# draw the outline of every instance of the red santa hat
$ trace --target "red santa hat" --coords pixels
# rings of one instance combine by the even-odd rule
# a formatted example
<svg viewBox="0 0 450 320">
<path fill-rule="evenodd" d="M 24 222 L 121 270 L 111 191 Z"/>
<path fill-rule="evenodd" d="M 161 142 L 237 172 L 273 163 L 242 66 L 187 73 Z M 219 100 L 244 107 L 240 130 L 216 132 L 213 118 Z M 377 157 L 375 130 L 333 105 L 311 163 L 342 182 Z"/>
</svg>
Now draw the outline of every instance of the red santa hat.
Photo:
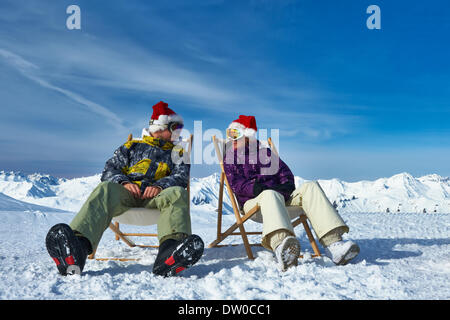
<svg viewBox="0 0 450 320">
<path fill-rule="evenodd" d="M 149 132 L 153 133 L 161 130 L 165 130 L 169 124 L 173 122 L 183 124 L 183 120 L 181 116 L 168 107 L 168 104 L 162 101 L 161 101 L 153 106 L 153 113 L 150 121 Z"/>
<path fill-rule="evenodd" d="M 254 116 L 250 116 L 240 115 L 238 119 L 235 120 L 229 125 L 228 129 L 238 129 L 243 131 L 245 137 L 255 137 L 257 131 L 257 127 L 255 118 Z"/>
</svg>

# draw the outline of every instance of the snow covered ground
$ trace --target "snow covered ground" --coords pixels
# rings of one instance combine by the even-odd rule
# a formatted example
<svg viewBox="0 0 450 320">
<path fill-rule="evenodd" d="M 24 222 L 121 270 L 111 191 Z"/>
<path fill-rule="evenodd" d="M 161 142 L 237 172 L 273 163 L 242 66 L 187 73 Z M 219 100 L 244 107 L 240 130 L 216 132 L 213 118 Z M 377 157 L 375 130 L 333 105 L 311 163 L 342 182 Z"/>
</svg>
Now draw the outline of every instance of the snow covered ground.
<svg viewBox="0 0 450 320">
<path fill-rule="evenodd" d="M 21 201 L 19 196 L 13 198 L 0 197 L 0 300 L 13 299 L 81 299 L 85 300 L 108 299 L 235 299 L 435 299 L 450 300 L 450 213 L 347 212 L 343 210 L 341 215 L 351 228 L 348 237 L 357 242 L 361 248 L 361 253 L 352 263 L 345 266 L 336 266 L 326 257 L 310 258 L 311 249 L 301 225 L 295 229 L 306 257 L 300 261 L 299 265 L 284 272 L 278 270 L 272 253 L 260 247 L 253 247 L 256 259 L 252 261 L 247 259 L 243 246 L 206 249 L 204 255 L 196 265 L 175 278 L 161 278 L 151 273 L 157 249 L 145 248 L 130 248 L 122 242 L 116 242 L 110 229 L 106 231 L 97 251 L 97 257 L 139 257 L 140 261 L 124 262 L 87 260 L 83 276 L 61 277 L 46 251 L 44 241 L 47 231 L 52 225 L 62 222 L 69 223 L 75 212 L 59 212 L 41 207 L 33 207 L 23 201 L 28 191 L 16 189 L 24 194 Z M 216 221 L 215 203 L 205 188 L 192 192 L 193 203 L 191 212 L 193 231 L 204 239 L 206 245 L 215 239 Z M 73 181 L 65 181 L 76 188 L 76 197 L 66 203 L 75 207 L 84 199 L 85 195 L 96 183 L 94 178 L 92 184 L 83 188 Z M 61 209 L 69 193 L 69 187 L 66 192 L 58 191 L 61 196 L 49 196 L 49 202 L 41 200 L 40 204 Z M 156 227 L 142 227 L 124 226 L 125 230 L 152 232 Z M 224 227 L 232 224 L 233 216 L 228 214 L 224 218 Z M 250 221 L 248 229 L 255 230 L 260 226 Z M 207 187 L 214 193 L 216 188 L 213 184 Z M 232 241 L 239 242 L 239 237 L 234 237 Z"/>
<path fill-rule="evenodd" d="M 327 258 L 306 258 L 296 267 L 282 273 L 277 269 L 273 255 L 262 248 L 254 248 L 257 258 L 251 261 L 246 258 L 243 246 L 223 248 L 206 249 L 204 255 L 197 265 L 185 271 L 180 277 L 166 279 L 152 275 L 152 266 L 156 256 L 156 249 L 130 248 L 121 242 L 115 242 L 112 231 L 106 230 L 97 253 L 97 257 L 138 257 L 142 259 L 137 262 L 98 261 L 88 260 L 82 276 L 64 277 L 59 276 L 53 262 L 45 251 L 44 239 L 49 227 L 60 222 L 69 223 L 74 213 L 9 212 L 1 211 L 0 216 L 0 299 L 238 299 L 450 299 L 450 214 L 416 214 L 361 213 L 343 214 L 344 218 L 351 227 L 350 236 L 361 246 L 361 253 L 352 264 L 337 267 Z M 214 212 L 192 211 L 194 231 L 208 243 L 214 240 L 215 229 Z M 303 230 L 298 226 L 296 230 L 304 252 L 312 252 Z M 225 218 L 231 223 L 230 216 Z"/>
</svg>

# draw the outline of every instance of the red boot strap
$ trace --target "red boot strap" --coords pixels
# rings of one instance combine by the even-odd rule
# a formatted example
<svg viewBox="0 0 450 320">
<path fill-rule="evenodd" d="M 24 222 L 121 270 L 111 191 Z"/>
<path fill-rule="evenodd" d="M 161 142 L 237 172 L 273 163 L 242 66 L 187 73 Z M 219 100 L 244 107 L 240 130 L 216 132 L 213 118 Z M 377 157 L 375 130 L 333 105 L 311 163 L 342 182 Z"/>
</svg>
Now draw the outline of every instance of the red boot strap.
<svg viewBox="0 0 450 320">
<path fill-rule="evenodd" d="M 165 264 L 169 265 L 170 266 L 174 264 L 175 262 L 174 258 L 172 257 L 174 256 L 170 256 L 165 262 Z"/>
<path fill-rule="evenodd" d="M 182 266 L 178 267 L 175 271 L 177 273 L 178 273 L 186 269 L 185 267 L 180 267 Z"/>
<path fill-rule="evenodd" d="M 65 258 L 66 263 L 69 265 L 74 265 L 75 263 L 73 256 L 68 256 L 70 257 Z"/>
</svg>

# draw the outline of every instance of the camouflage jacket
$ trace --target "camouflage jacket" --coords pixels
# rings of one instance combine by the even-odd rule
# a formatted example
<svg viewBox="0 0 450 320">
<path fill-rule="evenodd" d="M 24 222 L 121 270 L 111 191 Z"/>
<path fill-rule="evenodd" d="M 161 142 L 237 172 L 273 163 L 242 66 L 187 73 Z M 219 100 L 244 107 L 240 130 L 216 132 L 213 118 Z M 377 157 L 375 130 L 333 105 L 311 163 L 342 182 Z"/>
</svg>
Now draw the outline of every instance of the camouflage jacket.
<svg viewBox="0 0 450 320">
<path fill-rule="evenodd" d="M 142 193 L 147 186 L 158 186 L 164 189 L 169 187 L 176 186 L 186 187 L 189 180 L 190 165 L 180 161 L 172 162 L 172 152 L 178 152 L 177 156 L 182 156 L 183 150 L 180 146 L 176 146 L 172 143 L 148 136 L 146 136 L 141 140 L 132 140 L 127 142 L 115 151 L 113 157 L 107 161 L 101 177 L 101 181 L 109 181 L 117 183 L 131 182 L 139 185 Z"/>
</svg>

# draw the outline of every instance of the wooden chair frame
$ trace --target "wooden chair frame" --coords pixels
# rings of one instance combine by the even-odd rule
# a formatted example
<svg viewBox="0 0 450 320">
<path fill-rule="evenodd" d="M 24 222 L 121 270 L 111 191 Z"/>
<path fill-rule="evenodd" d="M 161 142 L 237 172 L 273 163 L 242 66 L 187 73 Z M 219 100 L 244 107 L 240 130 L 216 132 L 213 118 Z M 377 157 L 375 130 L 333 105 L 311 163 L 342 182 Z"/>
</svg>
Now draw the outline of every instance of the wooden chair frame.
<svg viewBox="0 0 450 320">
<path fill-rule="evenodd" d="M 236 198 L 230 186 L 225 174 L 223 160 L 223 154 L 218 145 L 218 140 L 214 135 L 212 138 L 221 169 L 218 204 L 217 237 L 213 242 L 209 244 L 208 248 L 230 246 L 233 245 L 218 245 L 229 236 L 241 236 L 247 255 L 249 259 L 254 259 L 254 256 L 250 246 L 261 246 L 261 244 L 249 244 L 248 235 L 261 235 L 263 232 L 248 232 L 245 230 L 244 223 L 251 218 L 254 214 L 260 210 L 260 207 L 257 205 L 251 209 L 246 213 L 239 208 Z M 236 221 L 233 225 L 223 232 L 222 231 L 223 198 L 223 193 L 225 184 L 228 191 Z M 308 224 L 306 214 L 301 213 L 297 219 L 291 223 L 294 228 L 302 223 L 314 253 L 311 257 L 320 257 L 321 254 L 315 239 Z M 268 142 L 269 146 L 274 153 L 278 155 L 277 151 L 270 137 L 269 137 Z M 238 228 L 239 232 L 233 232 Z M 298 257 L 303 258 L 303 254 Z"/>
<path fill-rule="evenodd" d="M 127 237 L 133 236 L 134 237 L 156 237 L 159 235 L 156 233 L 130 233 L 122 232 L 119 222 L 111 222 L 109 227 L 115 234 L 115 240 L 121 240 L 125 243 L 130 247 L 153 248 L 158 248 L 160 245 L 151 245 L 137 244 Z M 122 261 L 136 261 L 140 259 L 128 258 L 95 258 L 96 251 L 87 257 L 90 259 L 95 259 L 99 261 L 107 261 L 111 260 Z M 193 141 L 193 137 L 192 133 L 185 142 L 187 142 L 188 148 L 187 153 L 190 159 L 190 157 Z M 189 176 L 188 183 L 186 188 L 188 195 L 188 209 L 190 212 L 190 174 Z M 130 142 L 133 138 L 132 134 L 129 134 L 127 141 Z"/>
</svg>

